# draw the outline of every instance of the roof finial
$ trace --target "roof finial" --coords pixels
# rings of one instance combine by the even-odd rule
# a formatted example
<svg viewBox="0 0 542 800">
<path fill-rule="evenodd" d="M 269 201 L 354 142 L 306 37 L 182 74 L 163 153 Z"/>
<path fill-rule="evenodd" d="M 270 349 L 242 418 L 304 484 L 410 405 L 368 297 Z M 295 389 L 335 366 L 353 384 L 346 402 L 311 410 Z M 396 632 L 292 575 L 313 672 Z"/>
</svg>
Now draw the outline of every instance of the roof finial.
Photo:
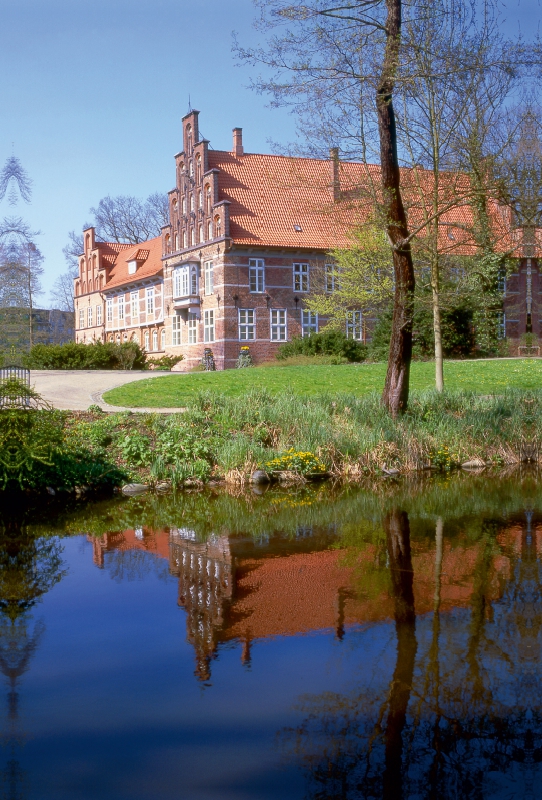
<svg viewBox="0 0 542 800">
<path fill-rule="evenodd" d="M 186 113 L 190 113 L 192 110 L 190 94 L 189 93 L 188 102 L 188 112 Z"/>
</svg>

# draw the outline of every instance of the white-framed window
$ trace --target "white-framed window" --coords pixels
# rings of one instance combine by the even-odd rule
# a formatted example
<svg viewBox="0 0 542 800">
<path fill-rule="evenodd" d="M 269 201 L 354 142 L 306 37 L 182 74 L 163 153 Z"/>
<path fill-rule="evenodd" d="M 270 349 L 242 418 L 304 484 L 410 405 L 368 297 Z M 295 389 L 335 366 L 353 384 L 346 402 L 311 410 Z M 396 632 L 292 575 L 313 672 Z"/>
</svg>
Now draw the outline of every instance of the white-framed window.
<svg viewBox="0 0 542 800">
<path fill-rule="evenodd" d="M 263 293 L 265 290 L 265 263 L 263 259 L 252 258 L 254 259 L 249 259 L 249 289 L 251 293 Z"/>
<path fill-rule="evenodd" d="M 213 292 L 214 285 L 213 262 L 211 261 L 205 261 L 204 264 L 204 277 L 205 295 L 211 295 Z"/>
<path fill-rule="evenodd" d="M 87 310 L 87 317 L 88 323 L 87 323 L 89 328 L 93 326 L 93 310 L 92 306 L 89 306 Z"/>
<path fill-rule="evenodd" d="M 338 280 L 336 272 L 336 265 L 328 262 L 325 266 L 325 291 L 328 293 L 333 293 L 338 287 Z"/>
<path fill-rule="evenodd" d="M 506 292 L 506 272 L 503 268 L 499 272 L 497 279 L 497 289 L 500 293 L 505 294 Z"/>
<path fill-rule="evenodd" d="M 139 316 L 139 291 L 132 291 L 130 295 L 131 315 L 132 319 L 137 319 Z"/>
<path fill-rule="evenodd" d="M 161 349 L 164 350 L 165 350 L 166 340 L 166 332 L 165 328 L 162 328 L 161 333 Z"/>
<path fill-rule="evenodd" d="M 158 342 L 159 338 L 158 334 L 158 330 L 154 329 L 153 332 L 152 337 L 153 351 L 157 351 L 158 349 Z"/>
<path fill-rule="evenodd" d="M 118 317 L 119 321 L 123 321 L 124 319 L 125 303 L 125 299 L 124 295 L 118 297 Z"/>
<path fill-rule="evenodd" d="M 204 311 L 204 343 L 210 343 L 215 341 L 215 323 L 214 310 L 210 309 Z"/>
<path fill-rule="evenodd" d="M 305 263 L 293 263 L 293 289 L 297 292 L 309 292 L 309 264 Z"/>
<path fill-rule="evenodd" d="M 181 317 L 179 314 L 175 314 L 172 318 L 172 345 L 177 346 L 181 344 Z"/>
<path fill-rule="evenodd" d="M 150 343 L 150 336 L 149 331 L 145 331 L 144 338 L 144 348 L 147 352 L 149 351 Z"/>
<path fill-rule="evenodd" d="M 84 329 L 85 327 L 85 313 L 84 309 L 80 309 L 79 312 L 79 329 Z"/>
<path fill-rule="evenodd" d="M 239 309 L 238 315 L 239 329 L 239 340 L 243 341 L 254 340 L 255 338 L 255 313 L 254 309 Z"/>
<path fill-rule="evenodd" d="M 506 315 L 504 311 L 497 311 L 497 339 L 506 339 Z"/>
<path fill-rule="evenodd" d="M 318 314 L 312 312 L 308 310 L 302 310 L 301 322 L 302 332 L 302 337 L 306 337 L 311 335 L 313 333 L 318 333 Z"/>
<path fill-rule="evenodd" d="M 100 304 L 96 306 L 96 325 L 99 326 L 102 324 L 102 305 Z"/>
<path fill-rule="evenodd" d="M 113 299 L 111 298 L 107 298 L 106 303 L 106 318 L 107 322 L 112 322 L 113 320 Z"/>
<path fill-rule="evenodd" d="M 197 342 L 198 322 L 196 313 L 189 312 L 188 317 L 188 344 L 196 344 Z"/>
<path fill-rule="evenodd" d="M 197 265 L 193 264 L 175 268 L 173 275 L 173 289 L 174 297 L 185 297 L 198 294 L 198 270 Z"/>
<path fill-rule="evenodd" d="M 146 306 L 147 314 L 153 314 L 155 305 L 155 292 L 154 287 L 146 288 Z"/>
<path fill-rule="evenodd" d="M 271 341 L 286 341 L 287 337 L 287 330 L 286 309 L 272 309 L 270 312 L 270 337 Z"/>
<path fill-rule="evenodd" d="M 347 312 L 346 327 L 346 334 L 348 338 L 354 339 L 360 341 L 363 339 L 363 316 L 362 311 L 351 311 Z"/>
</svg>

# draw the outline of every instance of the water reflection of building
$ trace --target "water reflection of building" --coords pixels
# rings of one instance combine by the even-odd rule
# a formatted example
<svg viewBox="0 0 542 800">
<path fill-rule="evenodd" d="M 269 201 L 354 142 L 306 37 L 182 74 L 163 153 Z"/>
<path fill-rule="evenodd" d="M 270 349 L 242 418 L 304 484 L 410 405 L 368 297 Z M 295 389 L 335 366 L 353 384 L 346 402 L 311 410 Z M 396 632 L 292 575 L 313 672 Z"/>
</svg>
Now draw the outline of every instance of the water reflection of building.
<svg viewBox="0 0 542 800">
<path fill-rule="evenodd" d="M 141 549 L 168 560 L 170 573 L 179 577 L 178 602 L 186 611 L 187 638 L 195 650 L 197 675 L 202 680 L 209 680 L 211 661 L 222 643 L 239 640 L 242 644 L 242 662 L 250 662 L 250 646 L 254 640 L 277 636 L 290 636 L 328 630 L 341 639 L 349 626 L 394 618 L 394 604 L 386 578 L 385 562 L 378 567 L 378 545 L 367 544 L 360 548 L 329 548 L 330 542 L 336 540 L 336 530 L 301 529 L 295 539 L 272 536 L 258 541 L 242 535 L 211 535 L 203 543 L 192 529 L 175 528 L 159 533 L 147 527 L 106 534 L 93 540 L 94 562 L 102 567 L 107 551 Z M 453 540 L 444 539 L 440 583 L 440 611 L 445 612 L 470 604 L 483 545 L 456 536 Z M 416 614 L 433 612 L 435 591 L 435 547 L 423 538 L 412 542 L 412 557 Z M 511 557 L 517 546 L 517 530 L 513 525 L 499 532 L 496 540 L 500 546 L 491 558 L 490 576 L 485 590 L 487 603 L 502 597 L 503 587 L 510 578 Z"/>
<path fill-rule="evenodd" d="M 216 650 L 218 634 L 224 624 L 224 614 L 226 606 L 232 599 L 234 580 L 234 567 L 229 539 L 226 535 L 218 536 L 213 534 L 204 542 L 198 542 L 195 533 L 189 529 L 177 528 L 170 531 L 170 571 L 179 576 L 178 603 L 187 610 L 187 635 L 196 652 L 197 674 L 203 681 L 210 677 L 209 662 Z"/>
</svg>

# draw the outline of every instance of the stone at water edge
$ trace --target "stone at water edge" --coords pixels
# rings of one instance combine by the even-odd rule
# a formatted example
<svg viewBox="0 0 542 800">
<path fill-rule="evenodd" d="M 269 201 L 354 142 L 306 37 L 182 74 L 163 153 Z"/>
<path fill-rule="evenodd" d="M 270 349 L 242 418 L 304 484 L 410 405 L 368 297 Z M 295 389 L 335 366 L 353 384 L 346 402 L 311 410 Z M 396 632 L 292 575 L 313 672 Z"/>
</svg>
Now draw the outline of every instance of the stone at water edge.
<svg viewBox="0 0 542 800">
<path fill-rule="evenodd" d="M 251 479 L 251 483 L 258 485 L 261 484 L 266 484 L 271 482 L 269 475 L 265 471 L 261 470 L 255 470 L 252 474 Z"/>
<path fill-rule="evenodd" d="M 143 484 L 133 483 L 125 485 L 121 488 L 121 492 L 125 495 L 129 496 L 133 496 L 141 494 L 147 492 L 150 486 Z"/>
<path fill-rule="evenodd" d="M 480 459 L 472 459 L 461 464 L 462 469 L 477 469 L 484 468 L 486 465 L 484 461 Z"/>
</svg>

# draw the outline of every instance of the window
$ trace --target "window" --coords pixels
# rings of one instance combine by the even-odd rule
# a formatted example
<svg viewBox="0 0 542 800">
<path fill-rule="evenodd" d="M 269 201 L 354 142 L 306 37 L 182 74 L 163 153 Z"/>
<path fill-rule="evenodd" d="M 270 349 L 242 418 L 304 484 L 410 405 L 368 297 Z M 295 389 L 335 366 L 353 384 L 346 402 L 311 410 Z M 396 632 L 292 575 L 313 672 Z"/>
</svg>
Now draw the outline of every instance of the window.
<svg viewBox="0 0 542 800">
<path fill-rule="evenodd" d="M 503 268 L 499 272 L 497 280 L 497 291 L 505 295 L 506 291 L 506 272 Z"/>
<path fill-rule="evenodd" d="M 87 310 L 88 327 L 92 327 L 93 325 L 93 310 L 92 306 L 89 306 Z"/>
<path fill-rule="evenodd" d="M 177 233 L 175 233 L 175 251 L 178 251 L 179 249 L 179 234 Z"/>
<path fill-rule="evenodd" d="M 346 334 L 348 338 L 355 339 L 359 341 L 363 341 L 363 316 L 361 311 L 351 311 L 347 313 L 346 330 Z"/>
<path fill-rule="evenodd" d="M 271 341 L 286 341 L 287 335 L 286 310 L 284 309 L 270 310 L 270 337 Z"/>
<path fill-rule="evenodd" d="M 205 295 L 211 295 L 213 292 L 214 282 L 213 269 L 213 265 L 212 261 L 206 261 L 204 264 L 204 275 Z"/>
<path fill-rule="evenodd" d="M 99 326 L 102 324 L 102 306 L 97 304 L 96 309 L 96 325 Z"/>
<path fill-rule="evenodd" d="M 196 181 L 198 185 L 201 180 L 201 158 L 199 154 L 196 157 Z"/>
<path fill-rule="evenodd" d="M 165 350 L 166 338 L 166 333 L 165 328 L 162 328 L 161 333 L 161 349 L 164 350 Z"/>
<path fill-rule="evenodd" d="M 255 313 L 253 309 L 239 309 L 239 337 L 240 341 L 255 340 Z"/>
<path fill-rule="evenodd" d="M 152 288 L 147 288 L 146 292 L 147 310 L 147 314 L 154 314 L 154 287 L 150 287 Z"/>
<path fill-rule="evenodd" d="M 211 240 L 213 238 L 212 231 L 212 222 L 210 219 L 207 223 L 207 240 Z"/>
<path fill-rule="evenodd" d="M 295 292 L 309 292 L 309 265 L 305 263 L 294 263 L 293 267 L 294 277 L 293 287 Z"/>
<path fill-rule="evenodd" d="M 188 344 L 197 344 L 197 317 L 195 313 L 190 312 L 188 315 Z"/>
<path fill-rule="evenodd" d="M 181 202 L 181 211 L 183 216 L 187 215 L 186 214 L 186 200 L 185 196 L 183 196 Z"/>
<path fill-rule="evenodd" d="M 208 215 L 211 213 L 212 200 L 211 191 L 211 186 L 207 185 L 205 193 L 205 210 Z"/>
<path fill-rule="evenodd" d="M 221 221 L 219 216 L 215 216 L 215 238 L 219 238 L 221 235 Z"/>
<path fill-rule="evenodd" d="M 249 259 L 249 287 L 251 293 L 263 293 L 265 289 L 265 264 L 263 259 L 257 259 Z"/>
<path fill-rule="evenodd" d="M 113 302 L 112 298 L 108 298 L 106 302 L 106 316 L 107 322 L 112 322 L 113 318 Z"/>
<path fill-rule="evenodd" d="M 85 325 L 85 314 L 84 309 L 80 309 L 79 312 L 79 329 L 84 329 Z"/>
<path fill-rule="evenodd" d="M 194 210 L 194 196 L 192 192 L 190 195 L 190 211 L 193 212 Z"/>
<path fill-rule="evenodd" d="M 124 320 L 125 300 L 124 296 L 119 296 L 118 299 L 118 317 L 119 321 Z"/>
<path fill-rule="evenodd" d="M 215 342 L 215 329 L 214 314 L 214 310 L 204 310 L 204 342 L 206 343 Z"/>
<path fill-rule="evenodd" d="M 183 231 L 183 249 L 186 249 L 187 247 L 187 230 Z"/>
<path fill-rule="evenodd" d="M 154 329 L 156 330 L 153 330 L 152 340 L 153 344 L 153 351 L 159 350 L 158 349 L 158 330 Z"/>
<path fill-rule="evenodd" d="M 190 269 L 190 291 L 191 295 L 198 295 L 198 271 L 196 265 L 192 265 Z"/>
<path fill-rule="evenodd" d="M 203 208 L 203 194 L 202 190 L 199 190 L 198 195 L 198 208 L 201 209 Z"/>
<path fill-rule="evenodd" d="M 134 291 L 130 293 L 131 313 L 132 320 L 138 319 L 139 315 L 139 291 Z"/>
<path fill-rule="evenodd" d="M 325 290 L 327 293 L 331 293 L 338 289 L 338 281 L 336 273 L 336 268 L 334 264 L 325 264 Z"/>
<path fill-rule="evenodd" d="M 204 238 L 204 228 L 203 224 L 200 224 L 198 227 L 198 231 L 199 241 L 200 243 L 203 242 Z"/>
<path fill-rule="evenodd" d="M 195 232 L 194 227 L 191 227 L 190 232 L 190 242 L 191 246 L 195 245 Z"/>
<path fill-rule="evenodd" d="M 177 313 L 172 319 L 172 345 L 177 346 L 181 344 L 181 316 Z"/>
<path fill-rule="evenodd" d="M 149 349 L 150 343 L 150 338 L 149 331 L 145 331 L 144 338 L 144 348 L 148 353 Z"/>
<path fill-rule="evenodd" d="M 313 333 L 318 333 L 318 314 L 312 312 L 308 310 L 302 310 L 302 336 L 305 337 L 309 336 Z"/>
<path fill-rule="evenodd" d="M 497 339 L 506 339 L 506 316 L 504 311 L 498 311 L 497 314 Z"/>
</svg>

